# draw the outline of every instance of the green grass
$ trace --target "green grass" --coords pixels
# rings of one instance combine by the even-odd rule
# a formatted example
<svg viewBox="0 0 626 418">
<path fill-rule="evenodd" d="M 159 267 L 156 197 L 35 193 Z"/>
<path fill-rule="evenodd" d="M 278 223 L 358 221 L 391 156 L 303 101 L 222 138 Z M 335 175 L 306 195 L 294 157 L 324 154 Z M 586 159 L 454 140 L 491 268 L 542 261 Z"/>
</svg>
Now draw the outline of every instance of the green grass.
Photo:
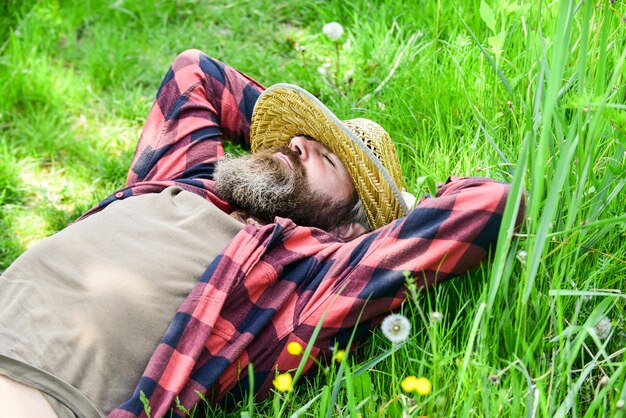
<svg viewBox="0 0 626 418">
<path fill-rule="evenodd" d="M 233 415 L 287 416 L 301 410 L 308 416 L 397 416 L 403 410 L 413 416 L 624 416 L 626 395 L 626 192 L 626 65 L 626 8 L 623 1 L 543 2 L 488 0 L 409 2 L 314 0 L 295 2 L 260 0 L 218 1 L 5 1 L 0 11 L 0 272 L 30 245 L 54 233 L 122 184 L 139 133 L 163 74 L 178 52 L 195 47 L 242 70 L 267 85 L 289 81 L 312 91 L 342 118 L 368 117 L 384 125 L 397 143 L 407 187 L 418 195 L 427 192 L 426 184 L 454 175 L 481 175 L 512 182 L 516 193 L 527 192 L 527 217 L 520 233 L 512 233 L 513 205 L 506 214 L 499 245 L 490 264 L 407 302 L 402 311 L 413 320 L 411 339 L 390 356 L 391 345 L 378 331 L 330 372 L 307 377 L 289 397 L 277 393 L 261 404 L 242 403 Z M 427 376 L 434 386 L 431 395 L 403 395 L 398 382 L 406 375 Z M 345 28 L 336 61 L 335 45 L 322 35 L 321 26 L 338 20 Z M 606 316 L 612 325 L 609 335 L 598 335 L 597 324 Z M 430 311 L 444 312 L 444 321 L 432 325 L 427 318 Z M 326 63 L 329 68 L 326 77 L 317 70 Z"/>
</svg>

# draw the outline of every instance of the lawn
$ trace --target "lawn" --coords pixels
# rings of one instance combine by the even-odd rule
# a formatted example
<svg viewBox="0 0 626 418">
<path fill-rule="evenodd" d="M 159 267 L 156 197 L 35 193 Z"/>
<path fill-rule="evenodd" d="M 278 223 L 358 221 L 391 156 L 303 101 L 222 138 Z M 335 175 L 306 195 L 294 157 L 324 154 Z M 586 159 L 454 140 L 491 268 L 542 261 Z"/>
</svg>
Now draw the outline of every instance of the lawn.
<svg viewBox="0 0 626 418">
<path fill-rule="evenodd" d="M 307 378 L 291 392 L 275 392 L 267 401 L 240 403 L 233 413 L 237 416 L 411 416 L 618 417 L 626 415 L 626 111 L 626 4 L 621 0 L 582 1 L 472 0 L 461 1 L 303 0 L 297 2 L 263 0 L 61 1 L 7 0 L 0 7 L 0 272 L 28 247 L 59 230 L 122 185 L 137 140 L 161 79 L 175 55 L 195 47 L 268 85 L 279 82 L 298 84 L 315 94 L 341 118 L 367 117 L 387 128 L 400 154 L 406 188 L 420 197 L 451 175 L 476 175 L 511 182 L 514 197 L 526 193 L 527 213 L 522 229 L 514 232 L 515 205 L 508 206 L 492 263 L 423 294 L 409 295 L 402 311 L 412 322 L 409 340 L 395 347 L 378 330 L 340 363 Z M 426 377 L 433 387 L 420 393 L 404 391 L 399 383 L 407 376 Z M 339 22 L 345 31 L 337 41 L 330 40 L 321 29 L 328 22 Z"/>
</svg>

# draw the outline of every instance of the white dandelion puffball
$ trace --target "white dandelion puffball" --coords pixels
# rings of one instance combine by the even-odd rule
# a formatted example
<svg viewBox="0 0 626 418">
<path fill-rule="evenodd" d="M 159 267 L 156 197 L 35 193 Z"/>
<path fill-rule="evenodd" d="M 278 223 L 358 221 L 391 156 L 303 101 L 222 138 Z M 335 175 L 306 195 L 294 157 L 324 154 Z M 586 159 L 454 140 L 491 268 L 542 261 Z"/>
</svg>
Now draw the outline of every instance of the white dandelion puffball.
<svg viewBox="0 0 626 418">
<path fill-rule="evenodd" d="M 405 316 L 398 314 L 391 314 L 384 319 L 381 326 L 381 329 L 384 336 L 393 343 L 400 343 L 406 340 L 410 333 L 411 328 L 410 321 Z"/>
<path fill-rule="evenodd" d="M 325 35 L 332 41 L 337 41 L 342 35 L 344 31 L 342 26 L 340 23 L 336 22 L 331 22 L 323 26 L 322 30 Z"/>
<path fill-rule="evenodd" d="M 323 64 L 317 69 L 317 70 L 319 74 L 323 75 L 327 75 L 329 71 L 331 64 L 327 62 Z"/>
<path fill-rule="evenodd" d="M 434 311 L 429 313 L 430 320 L 435 323 L 441 322 L 443 319 L 443 314 L 440 312 Z"/>
<path fill-rule="evenodd" d="M 606 339 L 609 335 L 612 329 L 612 325 L 611 321 L 608 317 L 604 316 L 594 327 L 597 337 L 602 340 Z"/>
</svg>

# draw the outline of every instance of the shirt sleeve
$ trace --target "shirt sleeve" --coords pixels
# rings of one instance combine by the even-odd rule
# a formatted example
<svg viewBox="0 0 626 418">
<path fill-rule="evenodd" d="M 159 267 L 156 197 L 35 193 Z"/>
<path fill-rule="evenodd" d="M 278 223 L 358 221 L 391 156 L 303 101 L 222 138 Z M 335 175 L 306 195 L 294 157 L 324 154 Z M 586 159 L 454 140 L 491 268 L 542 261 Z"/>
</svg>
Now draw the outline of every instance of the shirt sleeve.
<svg viewBox="0 0 626 418">
<path fill-rule="evenodd" d="M 477 266 L 487 258 L 497 239 L 503 213 L 509 192 L 509 185 L 482 178 L 451 178 L 440 190 L 436 196 L 422 200 L 407 216 L 355 240 L 335 247 L 321 260 L 317 268 L 322 276 L 313 294 L 302 308 L 294 332 L 300 338 L 306 341 L 307 335 L 325 314 L 324 325 L 316 343 L 323 351 L 336 343 L 344 347 L 357 324 L 357 339 L 365 335 L 372 326 L 378 324 L 389 311 L 399 307 L 406 296 L 405 275 L 407 271 L 415 280 L 418 288 L 426 289 L 441 281 L 460 275 Z M 523 208 L 518 215 L 518 223 L 523 217 Z"/>
<path fill-rule="evenodd" d="M 162 82 L 146 122 L 127 176 L 126 186 L 132 186 L 138 182 L 186 179 L 212 179 L 214 163 L 223 155 L 222 139 L 227 139 L 249 150 L 250 121 L 255 102 L 264 87 L 251 78 L 197 50 L 187 50 L 176 57 Z"/>
</svg>

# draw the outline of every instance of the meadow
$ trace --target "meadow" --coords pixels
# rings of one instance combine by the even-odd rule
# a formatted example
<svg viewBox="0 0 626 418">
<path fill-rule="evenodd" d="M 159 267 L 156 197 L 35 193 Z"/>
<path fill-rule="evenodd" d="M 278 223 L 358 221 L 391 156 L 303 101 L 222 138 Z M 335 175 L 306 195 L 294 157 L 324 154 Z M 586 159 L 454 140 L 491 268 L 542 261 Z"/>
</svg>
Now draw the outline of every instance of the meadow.
<svg viewBox="0 0 626 418">
<path fill-rule="evenodd" d="M 526 218 L 520 230 L 514 230 L 515 204 L 508 205 L 491 263 L 422 294 L 409 292 L 401 312 L 412 321 L 408 340 L 395 346 L 378 330 L 326 373 L 309 375 L 291 392 L 276 391 L 267 401 L 248 400 L 229 412 L 206 404 L 196 416 L 230 415 L 241 416 L 626 417 L 626 65 L 626 3 L 621 0 L 464 0 L 441 1 L 323 0 L 173 0 L 103 1 L 6 0 L 0 6 L 0 272 L 25 249 L 68 224 L 123 184 L 134 147 L 163 75 L 174 57 L 185 49 L 197 48 L 268 85 L 280 82 L 297 83 L 317 96 L 341 118 L 367 117 L 387 128 L 400 154 L 406 189 L 421 197 L 450 175 L 484 176 L 512 183 L 512 200 L 526 196 Z M 405 391 L 399 383 L 407 376 L 426 377 L 432 386 L 429 390 Z M 334 42 L 322 33 L 324 23 L 340 22 L 345 32 Z"/>
</svg>

